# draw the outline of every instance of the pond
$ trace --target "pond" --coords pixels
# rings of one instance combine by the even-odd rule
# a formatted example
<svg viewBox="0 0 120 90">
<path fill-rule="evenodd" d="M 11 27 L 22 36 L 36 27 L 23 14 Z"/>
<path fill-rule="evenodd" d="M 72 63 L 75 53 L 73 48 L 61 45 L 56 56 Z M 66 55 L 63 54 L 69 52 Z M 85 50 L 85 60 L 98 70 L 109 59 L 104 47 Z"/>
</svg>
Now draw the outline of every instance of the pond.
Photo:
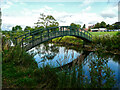
<svg viewBox="0 0 120 90">
<path fill-rule="evenodd" d="M 44 43 L 45 44 L 40 44 L 40 45 L 35 47 L 28 51 L 30 54 L 34 54 L 34 57 L 37 63 L 39 68 L 46 67 L 44 66 L 48 65 L 53 68 L 61 68 L 61 69 L 70 73 L 71 72 L 73 72 L 73 67 L 76 72 L 76 76 L 80 75 L 79 74 L 79 69 L 82 69 L 82 73 L 84 74 L 84 78 L 87 77 L 90 81 L 91 82 L 96 82 L 94 81 L 100 82 L 99 81 L 103 83 L 101 84 L 106 84 L 107 86 L 107 82 L 113 83 L 114 85 L 114 87 L 119 87 L 120 79 L 120 55 L 116 55 L 108 53 L 101 53 L 101 51 L 92 52 L 84 50 L 85 49 L 78 46 L 59 46 L 54 44 L 50 44 Z M 94 78 L 95 81 L 90 80 L 92 79 L 90 78 Z"/>
</svg>

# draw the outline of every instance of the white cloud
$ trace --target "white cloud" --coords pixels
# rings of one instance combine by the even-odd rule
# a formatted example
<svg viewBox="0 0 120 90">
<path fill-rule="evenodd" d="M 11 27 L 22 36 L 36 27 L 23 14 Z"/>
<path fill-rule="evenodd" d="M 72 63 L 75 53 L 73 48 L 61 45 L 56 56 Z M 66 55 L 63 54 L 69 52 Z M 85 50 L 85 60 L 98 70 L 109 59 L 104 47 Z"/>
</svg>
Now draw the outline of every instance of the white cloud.
<svg viewBox="0 0 120 90">
<path fill-rule="evenodd" d="M 13 4 L 12 2 L 8 1 L 1 4 L 1 6 L 2 10 L 10 8 Z"/>
<path fill-rule="evenodd" d="M 87 12 L 91 10 L 91 7 L 89 6 L 86 8 L 81 11 L 83 12 L 75 13 L 68 13 L 64 11 L 62 12 L 56 11 L 52 8 L 47 6 L 42 7 L 44 8 L 39 9 L 35 10 L 37 9 L 31 9 L 31 10 L 26 8 L 21 11 L 21 13 L 22 15 L 17 17 L 16 15 L 16 17 L 8 16 L 3 16 L 2 21 L 3 24 L 11 25 L 16 26 L 14 25 L 29 26 L 34 26 L 34 23 L 36 23 L 40 15 L 40 13 L 44 13 L 46 15 L 51 15 L 59 22 L 60 26 L 68 26 L 72 23 L 81 24 L 81 25 L 86 24 L 86 26 L 88 26 L 94 24 L 98 22 L 105 21 L 107 23 L 112 24 L 118 20 L 117 16 L 115 16 L 112 18 L 108 17 L 104 18 L 104 17 L 100 15 L 103 14 L 105 14 L 106 13 L 110 15 L 112 13 L 114 13 L 114 15 L 116 11 L 116 7 L 115 7 L 111 9 L 110 7 L 105 9 L 101 14 L 100 14 L 93 13 Z"/>
<path fill-rule="evenodd" d="M 88 6 L 88 7 L 82 10 L 82 12 L 87 12 L 91 10 L 91 6 Z"/>
<path fill-rule="evenodd" d="M 108 18 L 106 17 L 111 18 L 112 18 L 116 17 L 118 13 L 117 14 L 118 10 L 118 7 L 117 6 L 113 7 L 114 6 L 108 6 L 105 10 L 101 12 L 101 16 L 105 18 Z"/>
</svg>

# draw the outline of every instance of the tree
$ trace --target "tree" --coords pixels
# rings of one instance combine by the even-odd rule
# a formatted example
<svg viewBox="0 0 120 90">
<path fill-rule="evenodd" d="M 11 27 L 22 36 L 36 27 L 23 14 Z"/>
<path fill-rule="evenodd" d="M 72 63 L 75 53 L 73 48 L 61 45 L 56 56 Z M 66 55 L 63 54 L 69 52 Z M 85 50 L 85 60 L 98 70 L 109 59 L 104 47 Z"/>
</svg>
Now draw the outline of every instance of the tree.
<svg viewBox="0 0 120 90">
<path fill-rule="evenodd" d="M 36 30 L 44 28 L 43 26 L 38 26 L 40 27 L 35 26 L 33 30 Z"/>
<path fill-rule="evenodd" d="M 120 25 L 116 24 L 113 24 L 114 29 L 119 29 L 120 27 Z"/>
<path fill-rule="evenodd" d="M 16 27 L 12 27 L 12 31 L 22 31 L 22 27 L 18 25 L 14 26 Z"/>
<path fill-rule="evenodd" d="M 70 26 L 72 27 L 76 27 L 78 26 L 74 23 L 71 23 Z"/>
<path fill-rule="evenodd" d="M 26 31 L 32 31 L 34 29 L 29 26 L 26 26 L 24 30 L 24 31 L 28 32 Z"/>
<path fill-rule="evenodd" d="M 110 26 L 110 24 L 107 24 L 106 27 L 108 30 Z"/>
<path fill-rule="evenodd" d="M 82 28 L 86 28 L 86 27 L 85 23 Z"/>
<path fill-rule="evenodd" d="M 37 23 L 34 23 L 38 26 L 37 27 L 43 26 L 45 28 L 50 27 L 59 26 L 59 24 L 56 20 L 52 15 L 44 15 L 42 12 L 42 15 L 41 13 Z"/>
<path fill-rule="evenodd" d="M 106 28 L 106 24 L 103 20 L 100 24 L 100 28 Z"/>
<path fill-rule="evenodd" d="M 70 24 L 70 25 L 72 28 L 72 30 L 75 30 L 75 28 L 80 28 L 81 26 L 81 25 L 73 23 Z"/>
<path fill-rule="evenodd" d="M 78 28 L 81 28 L 81 25 L 80 24 L 76 24 Z"/>
<path fill-rule="evenodd" d="M 96 23 L 94 27 L 95 28 L 100 28 L 100 23 Z"/>
<path fill-rule="evenodd" d="M 109 28 L 110 30 L 114 29 L 113 25 L 110 25 Z"/>
<path fill-rule="evenodd" d="M 91 31 L 90 27 L 88 30 L 89 31 Z"/>
</svg>

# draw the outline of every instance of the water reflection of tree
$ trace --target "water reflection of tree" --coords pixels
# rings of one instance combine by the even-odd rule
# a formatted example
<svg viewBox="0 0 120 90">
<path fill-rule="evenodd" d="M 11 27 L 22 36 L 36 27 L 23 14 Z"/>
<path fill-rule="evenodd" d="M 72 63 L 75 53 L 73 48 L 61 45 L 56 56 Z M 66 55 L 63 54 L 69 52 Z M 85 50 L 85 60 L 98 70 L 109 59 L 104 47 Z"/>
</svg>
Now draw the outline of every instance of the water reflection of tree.
<svg viewBox="0 0 120 90">
<path fill-rule="evenodd" d="M 93 56 L 89 59 L 91 59 L 89 63 L 89 69 L 90 67 L 89 73 L 90 71 L 90 78 L 91 76 L 90 81 L 90 86 L 94 88 L 97 87 L 101 87 L 99 88 L 103 87 L 108 88 L 112 88 L 115 84 L 116 83 L 115 76 L 113 73 L 115 72 L 111 70 L 107 63 L 108 63 L 108 59 L 103 58 L 101 55 L 102 54 L 97 53 L 95 54 L 90 55 Z M 97 58 L 96 56 L 97 54 Z"/>
<path fill-rule="evenodd" d="M 44 62 L 46 60 L 52 60 L 56 55 L 59 51 L 59 47 L 56 46 L 48 43 L 45 43 L 41 45 L 36 47 L 37 53 L 42 59 L 43 60 L 40 62 Z"/>
<path fill-rule="evenodd" d="M 119 63 L 120 65 L 120 55 L 117 55 L 109 53 L 101 53 L 101 56 L 104 58 L 112 58 L 113 60 L 114 61 Z"/>
<path fill-rule="evenodd" d="M 81 50 L 80 53 L 81 51 L 80 55 L 80 57 L 79 55 L 76 59 L 72 59 L 74 58 L 74 52 L 72 53 L 71 58 L 73 61 L 69 63 L 65 64 L 67 65 L 62 66 L 62 68 L 66 68 L 67 67 L 72 68 L 76 66 L 78 66 L 78 64 L 81 65 L 81 64 L 85 65 L 86 64 L 88 59 L 87 60 L 87 56 L 91 53 L 89 51 Z M 69 57 L 69 56 L 68 55 L 68 57 Z"/>
<path fill-rule="evenodd" d="M 67 84 L 71 86 L 69 87 L 84 88 L 110 88 L 114 87 L 114 86 L 116 82 L 115 75 L 113 73 L 115 72 L 113 71 L 109 68 L 107 62 L 108 64 L 108 59 L 104 58 L 106 57 L 103 58 L 100 54 L 96 53 L 92 53 L 94 52 L 90 53 L 86 58 L 87 62 L 88 62 L 89 68 L 90 77 L 88 79 L 88 76 L 86 76 L 83 68 L 84 66 L 83 62 L 84 63 L 83 57 L 85 60 L 84 56 L 85 57 L 82 53 L 81 58 L 78 59 L 80 60 L 77 60 L 74 62 L 78 64 L 72 64 L 72 66 L 67 68 L 66 66 L 66 69 L 64 71 L 66 76 L 65 76 L 67 79 L 64 78 L 64 83 L 62 84 L 66 84 L 66 86 L 62 85 L 65 87 L 68 87 Z M 69 75 L 70 75 L 68 79 L 67 76 Z"/>
</svg>

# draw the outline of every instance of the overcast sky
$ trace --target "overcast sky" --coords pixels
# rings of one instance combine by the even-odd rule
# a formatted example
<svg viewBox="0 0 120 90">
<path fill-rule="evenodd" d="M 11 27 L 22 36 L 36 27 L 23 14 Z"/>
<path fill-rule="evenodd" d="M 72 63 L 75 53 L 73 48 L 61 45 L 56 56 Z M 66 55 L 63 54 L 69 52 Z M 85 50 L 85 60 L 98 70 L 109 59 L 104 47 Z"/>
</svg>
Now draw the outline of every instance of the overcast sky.
<svg viewBox="0 0 120 90">
<path fill-rule="evenodd" d="M 72 23 L 80 24 L 81 25 L 86 24 L 87 26 L 92 25 L 98 22 L 104 21 L 108 24 L 112 24 L 118 21 L 118 7 L 117 0 L 106 0 L 100 1 L 102 0 L 69 0 L 65 1 L 55 0 L 19 0 L 2 0 L 1 4 L 2 18 L 2 28 L 3 30 L 7 29 L 10 30 L 13 26 L 20 25 L 24 28 L 26 26 L 34 26 L 34 23 L 36 23 L 40 15 L 40 13 L 43 13 L 47 15 L 52 15 L 58 21 L 60 26 L 68 26 Z"/>
</svg>

